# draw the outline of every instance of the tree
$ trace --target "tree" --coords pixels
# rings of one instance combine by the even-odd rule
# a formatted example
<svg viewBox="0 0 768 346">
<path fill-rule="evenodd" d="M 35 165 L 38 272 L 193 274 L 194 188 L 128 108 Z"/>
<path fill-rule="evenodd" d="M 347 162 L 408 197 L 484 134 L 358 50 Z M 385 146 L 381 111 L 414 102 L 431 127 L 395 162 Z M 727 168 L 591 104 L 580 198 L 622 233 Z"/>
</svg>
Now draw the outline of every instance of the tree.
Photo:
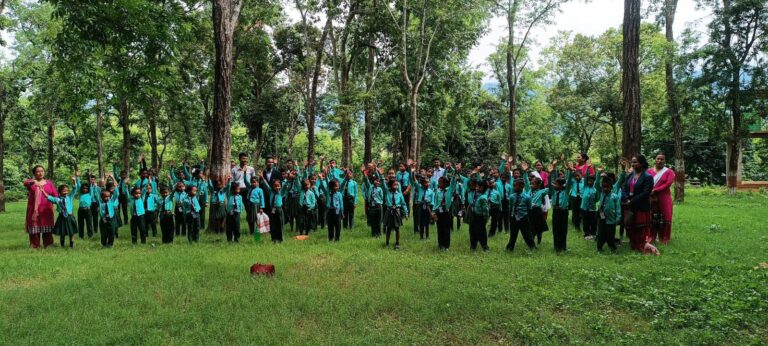
<svg viewBox="0 0 768 346">
<path fill-rule="evenodd" d="M 679 106 L 676 83 L 674 77 L 675 43 L 673 28 L 677 4 L 677 0 L 664 0 L 664 11 L 665 36 L 669 45 L 665 62 L 665 81 L 668 111 L 672 121 L 675 146 L 674 161 L 675 159 L 675 200 L 680 203 L 684 202 L 685 171 L 684 146 L 682 121 Z"/>
<path fill-rule="evenodd" d="M 214 106 L 211 124 L 211 131 L 212 135 L 210 161 L 210 180 L 224 180 L 230 176 L 231 147 L 232 143 L 231 134 L 232 86 L 232 77 L 234 68 L 233 45 L 234 30 L 238 22 L 239 14 L 243 4 L 243 0 L 213 0 L 213 20 L 215 51 L 214 86 Z"/>
<path fill-rule="evenodd" d="M 641 127 L 640 81 L 639 64 L 640 30 L 640 0 L 624 0 L 624 19 L 622 28 L 623 38 L 622 61 L 622 81 L 621 85 L 623 98 L 622 111 L 622 157 L 628 159 L 641 153 L 642 136 Z"/>
<path fill-rule="evenodd" d="M 549 24 L 553 15 L 566 0 L 495 0 L 495 10 L 504 15 L 507 21 L 508 34 L 506 38 L 505 81 L 508 89 L 507 112 L 507 151 L 511 157 L 517 157 L 516 115 L 517 111 L 517 87 L 528 63 L 526 52 L 529 44 L 531 30 L 538 25 Z M 515 31 L 520 29 L 523 33 L 522 38 L 518 39 Z"/>
</svg>

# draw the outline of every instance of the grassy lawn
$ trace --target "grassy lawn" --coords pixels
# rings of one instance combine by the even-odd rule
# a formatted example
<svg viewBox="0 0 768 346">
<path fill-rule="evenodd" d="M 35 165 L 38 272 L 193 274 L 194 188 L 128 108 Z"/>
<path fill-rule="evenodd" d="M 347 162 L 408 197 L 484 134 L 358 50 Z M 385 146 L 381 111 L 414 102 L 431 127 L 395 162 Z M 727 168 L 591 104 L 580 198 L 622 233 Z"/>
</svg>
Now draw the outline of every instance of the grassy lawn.
<svg viewBox="0 0 768 346">
<path fill-rule="evenodd" d="M 383 248 L 383 239 L 371 239 L 359 207 L 356 230 L 342 233 L 341 243 L 329 244 L 322 229 L 305 242 L 289 239 L 277 246 L 266 240 L 256 245 L 248 236 L 242 244 L 227 244 L 221 236 L 204 234 L 200 243 L 191 245 L 184 238 L 171 245 L 130 246 L 129 228 L 124 227 L 113 249 L 102 249 L 97 239 L 76 242 L 74 250 L 57 247 L 31 251 L 23 231 L 25 203 L 12 203 L 0 220 L 0 344 L 522 344 L 604 343 L 617 344 L 768 344 L 768 269 L 753 269 L 768 258 L 768 194 L 747 194 L 729 198 L 714 190 L 691 191 L 685 205 L 676 207 L 672 244 L 660 247 L 661 258 L 631 253 L 624 245 L 618 254 L 597 254 L 594 242 L 586 241 L 571 229 L 567 254 L 555 255 L 549 231 L 539 251 L 528 252 L 520 239 L 514 253 L 504 252 L 507 234 L 490 239 L 491 253 L 470 252 L 466 225 L 452 236 L 452 250 L 438 253 L 434 226 L 430 241 L 420 242 L 408 221 L 401 251 Z M 275 263 L 278 274 L 273 278 L 252 278 L 248 271 L 254 262 Z"/>
</svg>

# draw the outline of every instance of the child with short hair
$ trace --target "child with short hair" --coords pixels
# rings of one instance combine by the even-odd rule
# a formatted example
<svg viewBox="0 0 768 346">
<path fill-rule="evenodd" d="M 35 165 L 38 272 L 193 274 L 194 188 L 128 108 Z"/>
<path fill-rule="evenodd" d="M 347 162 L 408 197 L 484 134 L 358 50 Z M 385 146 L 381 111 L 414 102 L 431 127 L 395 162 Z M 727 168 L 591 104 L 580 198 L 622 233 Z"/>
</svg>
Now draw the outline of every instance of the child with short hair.
<svg viewBox="0 0 768 346">
<path fill-rule="evenodd" d="M 182 202 L 182 206 L 184 214 L 184 218 L 187 230 L 187 237 L 190 242 L 199 242 L 199 221 L 198 221 L 200 210 L 201 210 L 197 196 L 197 188 L 194 186 L 188 186 L 186 192 L 186 196 Z"/>
<path fill-rule="evenodd" d="M 342 221 L 342 228 L 350 230 L 354 227 L 354 214 L 356 207 L 358 195 L 358 183 L 354 180 L 354 176 L 352 170 L 344 169 L 345 173 L 345 178 L 341 185 L 341 189 L 344 197 L 344 217 Z"/>
<path fill-rule="evenodd" d="M 491 188 L 495 187 L 495 182 L 491 181 L 486 182 L 481 182 L 476 184 L 476 189 L 477 197 L 471 207 L 473 211 L 473 219 L 470 228 L 470 249 L 474 251 L 479 243 L 483 250 L 484 251 L 488 251 L 489 247 L 487 243 L 488 235 L 486 231 L 486 226 L 488 217 L 490 214 L 490 207 L 489 195 L 487 192 L 490 186 Z M 492 193 L 497 191 L 493 190 Z"/>
<path fill-rule="evenodd" d="M 52 196 L 47 194 L 43 188 L 41 190 L 49 202 L 56 205 L 58 213 L 59 214 L 53 228 L 53 235 L 60 235 L 60 244 L 63 248 L 65 245 L 65 236 L 69 236 L 69 247 L 73 248 L 74 244 L 73 235 L 77 233 L 77 225 L 74 217 L 72 213 L 74 202 L 73 195 L 69 195 L 69 187 L 63 184 L 58 187 L 58 197 Z"/>
<path fill-rule="evenodd" d="M 584 182 L 582 178 L 582 174 L 580 170 L 575 169 L 573 163 L 568 163 L 568 170 L 570 173 L 570 179 L 567 184 L 569 188 L 569 204 L 572 208 L 571 213 L 571 221 L 577 230 L 581 229 L 582 214 L 581 210 L 582 198 L 582 193 L 584 186 Z"/>
<path fill-rule="evenodd" d="M 396 240 L 394 248 L 396 250 L 400 248 L 400 228 L 402 224 L 403 215 L 407 215 L 407 207 L 403 196 L 400 190 L 398 182 L 395 179 L 388 182 L 388 189 L 386 195 L 384 196 L 385 200 L 386 211 L 384 213 L 383 222 L 386 234 L 386 241 L 385 246 L 389 246 L 392 231 L 396 232 Z"/>
<path fill-rule="evenodd" d="M 238 242 L 241 234 L 240 229 L 240 215 L 245 208 L 240 191 L 240 187 L 239 183 L 232 183 L 229 190 L 227 197 L 226 209 L 227 213 L 226 220 L 226 234 L 228 242 Z"/>
<path fill-rule="evenodd" d="M 442 177 L 438 178 L 437 188 L 433 193 L 433 198 L 431 202 L 431 219 L 435 220 L 437 224 L 438 246 L 440 250 L 449 250 L 451 241 L 451 227 L 452 221 L 451 210 L 455 201 L 452 198 L 456 187 L 457 173 L 452 167 L 450 163 L 446 163 L 445 173 Z"/>
<path fill-rule="evenodd" d="M 283 210 L 283 198 L 281 192 L 282 184 L 279 179 L 273 179 L 270 187 L 268 182 L 263 178 L 260 183 L 265 196 L 265 200 L 269 202 L 269 207 L 268 214 L 270 221 L 270 232 L 273 243 L 281 243 L 283 240 L 283 228 L 285 221 Z"/>
<path fill-rule="evenodd" d="M 333 179 L 328 182 L 329 192 L 329 197 L 327 201 L 327 214 L 326 219 L 328 226 L 328 240 L 338 242 L 340 238 L 341 222 L 344 216 L 344 210 L 343 195 L 339 190 L 340 188 L 338 180 Z"/>
<path fill-rule="evenodd" d="M 495 178 L 491 178 L 488 182 L 490 188 L 486 189 L 485 195 L 485 203 L 487 203 L 489 207 L 489 215 L 491 219 L 491 223 L 490 230 L 487 236 L 492 237 L 496 234 L 497 230 L 500 234 L 503 230 L 502 219 L 501 215 L 502 211 L 502 198 L 500 193 L 497 188 L 497 181 Z"/>
<path fill-rule="evenodd" d="M 524 192 L 525 182 L 521 179 L 514 180 L 513 190 L 508 197 L 510 201 L 511 223 L 510 236 L 509 241 L 506 247 L 507 251 L 513 251 L 519 233 L 522 234 L 524 241 L 531 250 L 535 249 L 536 245 L 530 232 L 529 223 L 529 214 L 531 207 L 531 199 L 530 195 Z"/>
<path fill-rule="evenodd" d="M 183 209 L 183 204 L 187 197 L 186 191 L 186 187 L 184 183 L 179 181 L 175 183 L 175 189 L 172 195 L 173 203 L 174 201 L 174 213 L 175 235 L 178 236 L 187 236 L 187 228 L 185 220 L 185 215 Z"/>
<path fill-rule="evenodd" d="M 142 193 L 142 197 L 144 204 L 145 211 L 144 222 L 148 234 L 151 228 L 152 237 L 157 237 L 157 217 L 158 219 L 157 209 L 159 197 L 156 188 L 157 188 L 155 183 L 151 183 L 145 187 Z"/>
<path fill-rule="evenodd" d="M 619 180 L 614 185 L 615 176 L 608 174 L 601 183 L 601 189 L 597 197 L 599 206 L 598 211 L 597 240 L 597 250 L 603 252 L 603 246 L 607 243 L 609 248 L 615 252 L 617 248 L 615 241 L 616 235 L 616 227 L 621 221 L 621 195 L 616 191 L 621 185 Z M 602 169 L 598 168 L 598 176 L 600 176 Z"/>
<path fill-rule="evenodd" d="M 216 234 L 225 233 L 225 224 L 227 217 L 228 189 L 222 181 L 218 180 L 213 183 L 209 178 L 208 185 L 210 191 L 211 200 L 210 217 L 213 228 L 213 232 Z"/>
<path fill-rule="evenodd" d="M 555 252 L 561 252 L 566 251 L 567 245 L 568 220 L 569 204 L 569 197 L 567 191 L 570 178 L 570 171 L 566 169 L 564 178 L 559 177 L 558 173 L 554 168 L 558 161 L 555 161 L 550 167 L 550 174 L 549 185 L 553 211 L 552 218 L 553 240 Z"/>
<path fill-rule="evenodd" d="M 129 198 L 131 218 L 130 220 L 131 236 L 132 244 L 137 244 L 137 234 L 140 236 L 142 245 L 146 243 L 147 231 L 145 221 L 145 213 L 144 202 L 142 198 L 142 189 L 139 187 L 134 187 L 131 191 L 131 197 Z"/>
<path fill-rule="evenodd" d="M 421 240 L 429 239 L 429 228 L 432 221 L 432 204 L 434 197 L 434 193 L 430 186 L 429 180 L 425 177 L 420 177 L 418 183 L 416 180 L 416 174 L 411 174 L 413 180 L 411 186 L 415 192 L 413 205 L 414 209 L 413 211 L 414 223 L 419 234 Z"/>
<path fill-rule="evenodd" d="M 298 229 L 300 235 L 309 235 L 310 231 L 314 230 L 316 219 L 317 200 L 315 195 L 311 188 L 310 180 L 306 179 L 302 181 L 302 190 L 300 196 L 300 213 L 298 221 Z"/>
<path fill-rule="evenodd" d="M 159 218 L 162 238 L 162 243 L 166 244 L 174 242 L 174 202 L 173 197 L 170 196 L 170 191 L 167 186 L 163 186 L 160 190 L 159 204 L 160 208 L 159 213 Z"/>
<path fill-rule="evenodd" d="M 369 224 L 371 228 L 371 233 L 372 237 L 381 237 L 382 211 L 382 206 L 384 202 L 384 192 L 381 186 L 381 178 L 378 176 L 372 176 L 372 184 L 368 179 L 364 179 L 364 184 L 369 186 L 364 189 L 366 196 L 366 203 L 368 207 L 367 211 Z"/>
<path fill-rule="evenodd" d="M 112 247 L 116 236 L 117 220 L 116 212 L 119 207 L 119 192 L 114 190 L 114 183 L 111 182 L 107 184 L 105 189 L 100 192 L 100 196 L 98 209 L 101 238 L 101 243 L 103 247 Z M 114 177 L 108 174 L 108 178 L 111 178 L 114 182 Z"/>
<path fill-rule="evenodd" d="M 251 179 L 247 195 L 248 197 L 246 207 L 247 213 L 247 221 L 250 234 L 259 234 L 259 232 L 255 230 L 256 225 L 258 221 L 258 214 L 265 206 L 263 190 L 259 187 L 259 180 L 262 177 L 254 175 Z"/>
<path fill-rule="evenodd" d="M 581 195 L 581 206 L 584 236 L 584 240 L 594 240 L 596 233 L 595 227 L 597 226 L 596 214 L 597 192 L 596 186 L 600 186 L 601 175 L 597 175 L 597 177 L 591 176 L 587 176 Z"/>
<path fill-rule="evenodd" d="M 74 191 L 77 191 L 77 197 L 79 201 L 79 205 L 77 217 L 78 232 L 81 239 L 84 239 L 85 231 L 86 227 L 88 238 L 91 238 L 93 234 L 93 220 L 91 212 L 91 206 L 93 203 L 92 196 L 90 192 L 90 186 L 87 184 L 81 184 L 80 176 L 80 172 L 76 170 L 74 179 Z"/>
</svg>

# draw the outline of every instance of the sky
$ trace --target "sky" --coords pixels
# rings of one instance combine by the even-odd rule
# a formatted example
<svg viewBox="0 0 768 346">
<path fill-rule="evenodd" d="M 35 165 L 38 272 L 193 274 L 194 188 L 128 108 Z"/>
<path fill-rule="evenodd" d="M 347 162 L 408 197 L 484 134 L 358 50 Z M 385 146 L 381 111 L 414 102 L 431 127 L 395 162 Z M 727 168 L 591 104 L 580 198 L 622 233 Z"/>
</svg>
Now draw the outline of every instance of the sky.
<svg viewBox="0 0 768 346">
<path fill-rule="evenodd" d="M 586 35 L 597 36 L 612 27 L 619 27 L 623 20 L 623 0 L 592 0 L 588 2 L 581 0 L 571 0 L 562 6 L 562 11 L 555 16 L 553 21 L 554 25 L 534 28 L 531 35 L 536 41 L 535 45 L 531 47 L 531 62 L 533 67 L 537 67 L 539 53 L 559 31 L 569 31 Z M 486 61 L 489 55 L 494 52 L 500 40 L 506 35 L 507 29 L 505 18 L 498 17 L 491 19 L 488 31 L 471 51 L 468 58 L 470 64 L 485 73 L 484 83 L 494 83 L 496 78 L 492 78 L 490 67 Z M 695 0 L 679 0 L 673 31 L 677 37 L 687 26 L 691 25 L 699 31 L 703 31 L 709 19 L 710 13 L 706 11 L 696 10 Z"/>
</svg>

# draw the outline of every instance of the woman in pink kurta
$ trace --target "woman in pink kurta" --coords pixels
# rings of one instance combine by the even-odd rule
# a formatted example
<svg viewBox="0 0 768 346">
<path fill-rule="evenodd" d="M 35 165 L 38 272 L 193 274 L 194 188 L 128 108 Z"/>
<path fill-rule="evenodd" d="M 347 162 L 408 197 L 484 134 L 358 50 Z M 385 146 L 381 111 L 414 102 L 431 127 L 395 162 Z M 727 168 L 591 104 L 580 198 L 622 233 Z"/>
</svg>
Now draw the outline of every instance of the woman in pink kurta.
<svg viewBox="0 0 768 346">
<path fill-rule="evenodd" d="M 58 198 L 58 193 L 53 183 L 45 179 L 45 169 L 41 166 L 35 166 L 32 171 L 34 178 L 25 180 L 24 185 L 28 190 L 28 201 L 25 225 L 25 229 L 29 236 L 30 247 L 37 248 L 40 246 L 40 241 L 41 235 L 43 240 L 43 246 L 46 247 L 53 243 L 52 233 L 54 225 L 54 215 L 53 204 L 46 200 L 45 193 Z"/>
<path fill-rule="evenodd" d="M 671 190 L 671 186 L 675 180 L 675 174 L 673 170 L 666 167 L 665 155 L 661 153 L 656 155 L 654 168 L 647 170 L 654 178 L 654 187 L 651 194 L 652 212 L 654 216 L 654 221 L 652 224 L 652 236 L 654 240 L 658 238 L 661 243 L 667 244 L 671 237 L 671 227 L 673 211 L 673 204 Z"/>
</svg>

